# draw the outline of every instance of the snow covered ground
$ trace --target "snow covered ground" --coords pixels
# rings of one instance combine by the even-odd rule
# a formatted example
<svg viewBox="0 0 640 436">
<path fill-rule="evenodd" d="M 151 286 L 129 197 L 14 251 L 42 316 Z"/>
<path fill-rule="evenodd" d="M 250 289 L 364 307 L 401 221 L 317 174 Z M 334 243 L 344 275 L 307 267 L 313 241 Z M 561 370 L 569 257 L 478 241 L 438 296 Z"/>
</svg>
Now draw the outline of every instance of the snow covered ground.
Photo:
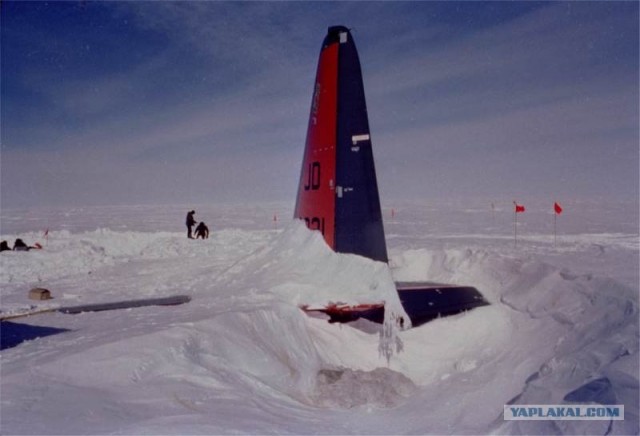
<svg viewBox="0 0 640 436">
<path fill-rule="evenodd" d="M 401 311 L 387 266 L 360 257 L 332 253 L 319 235 L 290 220 L 292 204 L 93 207 L 69 209 L 1 210 L 1 238 L 11 243 L 19 236 L 28 243 L 41 242 L 43 250 L 0 253 L 1 315 L 45 308 L 183 294 L 192 296 L 190 304 L 78 314 L 46 313 L 2 322 L 1 381 L 1 425 L 3 434 L 312 434 L 558 434 L 638 434 L 638 318 L 639 262 L 638 203 L 607 201 L 562 202 L 565 211 L 557 219 L 558 237 L 554 244 L 552 202 L 527 201 L 527 213 L 518 215 L 518 245 L 514 247 L 512 202 L 479 200 L 428 202 L 400 202 L 384 205 L 385 225 L 393 279 L 441 281 L 475 285 L 492 304 L 399 333 L 361 320 L 353 325 L 335 325 L 305 315 L 297 306 L 305 303 L 386 301 L 389 307 Z M 575 403 L 625 404 L 625 421 L 503 421 L 503 404 L 566 404 Z M 213 232 L 208 240 L 187 240 L 183 223 L 186 212 L 193 207 Z M 35 286 L 51 289 L 54 299 L 40 302 L 27 299 L 28 290 Z M 388 360 L 382 352 L 392 345 L 393 353 Z"/>
</svg>

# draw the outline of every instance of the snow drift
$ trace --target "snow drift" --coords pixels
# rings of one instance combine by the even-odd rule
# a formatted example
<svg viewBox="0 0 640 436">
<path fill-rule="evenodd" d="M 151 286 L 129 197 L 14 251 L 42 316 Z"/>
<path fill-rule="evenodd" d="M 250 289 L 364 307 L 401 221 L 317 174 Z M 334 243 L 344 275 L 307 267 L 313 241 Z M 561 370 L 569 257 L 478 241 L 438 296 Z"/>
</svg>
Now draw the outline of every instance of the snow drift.
<svg viewBox="0 0 640 436">
<path fill-rule="evenodd" d="M 44 250 L 1 254 L 2 314 L 33 308 L 189 293 L 194 299 L 186 305 L 67 315 L 56 313 L 12 320 L 12 325 L 35 333 L 2 350 L 2 431 L 14 434 L 61 434 L 364 433 L 373 434 L 434 433 L 596 433 L 625 434 L 638 432 L 638 290 L 612 277 L 581 271 L 582 259 L 598 256 L 599 261 L 619 261 L 619 254 L 593 252 L 585 234 L 573 247 L 574 268 L 550 263 L 546 248 L 522 252 L 503 250 L 499 237 L 431 248 L 391 246 L 391 271 L 395 280 L 426 280 L 474 284 L 492 304 L 402 332 L 388 361 L 378 348 L 385 329 L 362 320 L 352 325 L 335 325 L 305 315 L 297 305 L 340 301 L 359 304 L 375 299 L 401 310 L 387 266 L 357 256 L 332 253 L 318 234 L 307 230 L 301 223 L 293 223 L 284 230 L 218 229 L 209 240 L 188 241 L 182 233 L 103 229 L 77 232 L 53 231 Z M 625 404 L 625 421 L 503 422 L 503 404 L 560 403 L 587 402 Z M 36 285 L 51 289 L 55 299 L 36 303 L 26 299 L 26 291 Z M 637 244 L 615 249 L 626 250 L 630 259 L 637 257 Z M 27 241 L 36 240 L 36 233 L 21 234 Z"/>
</svg>

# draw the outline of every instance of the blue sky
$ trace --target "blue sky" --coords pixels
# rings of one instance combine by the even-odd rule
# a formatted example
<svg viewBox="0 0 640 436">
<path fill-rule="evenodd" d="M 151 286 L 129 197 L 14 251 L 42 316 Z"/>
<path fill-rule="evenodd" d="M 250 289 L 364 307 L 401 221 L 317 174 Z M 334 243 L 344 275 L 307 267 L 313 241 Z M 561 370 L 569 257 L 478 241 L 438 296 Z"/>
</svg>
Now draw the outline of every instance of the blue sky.
<svg viewBox="0 0 640 436">
<path fill-rule="evenodd" d="M 401 198 L 461 198 L 479 196 L 498 199 L 552 198 L 565 200 L 600 197 L 633 198 L 638 196 L 639 173 L 638 2 L 337 2 L 2 2 L 1 161 L 1 207 L 60 205 L 239 202 L 294 199 L 320 45 L 330 24 L 350 26 L 361 57 L 379 185 L 383 202 Z"/>
</svg>

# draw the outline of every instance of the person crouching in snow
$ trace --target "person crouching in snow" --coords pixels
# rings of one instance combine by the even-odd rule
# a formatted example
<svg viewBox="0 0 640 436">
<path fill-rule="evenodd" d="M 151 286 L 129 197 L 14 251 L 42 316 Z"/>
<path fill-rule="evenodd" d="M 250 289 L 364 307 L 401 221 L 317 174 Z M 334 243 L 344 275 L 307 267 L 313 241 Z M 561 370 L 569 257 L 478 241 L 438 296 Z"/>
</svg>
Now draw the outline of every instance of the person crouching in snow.
<svg viewBox="0 0 640 436">
<path fill-rule="evenodd" d="M 207 239 L 209 235 L 209 230 L 207 226 L 206 226 L 204 222 L 200 222 L 196 228 L 195 231 L 196 239 L 200 237 L 203 239 Z"/>
<path fill-rule="evenodd" d="M 32 249 L 41 249 L 42 247 L 39 243 L 35 243 L 35 245 L 33 246 L 27 246 L 22 239 L 19 238 L 15 240 L 13 250 L 16 251 L 28 251 Z"/>
</svg>

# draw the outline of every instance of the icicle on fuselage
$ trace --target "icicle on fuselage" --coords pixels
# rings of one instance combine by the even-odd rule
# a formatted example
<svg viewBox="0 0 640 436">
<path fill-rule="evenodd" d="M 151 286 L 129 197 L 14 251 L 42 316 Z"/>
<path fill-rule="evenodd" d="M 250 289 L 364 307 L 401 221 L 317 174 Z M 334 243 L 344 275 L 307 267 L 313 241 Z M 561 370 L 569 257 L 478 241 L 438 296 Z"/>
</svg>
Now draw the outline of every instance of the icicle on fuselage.
<svg viewBox="0 0 640 436">
<path fill-rule="evenodd" d="M 348 28 L 341 26 L 330 27 L 321 49 L 311 107 L 305 149 L 299 184 L 294 217 L 304 219 L 308 227 L 321 232 L 329 246 L 337 252 L 358 254 L 382 262 L 388 261 L 367 113 L 360 63 L 354 42 Z"/>
</svg>

